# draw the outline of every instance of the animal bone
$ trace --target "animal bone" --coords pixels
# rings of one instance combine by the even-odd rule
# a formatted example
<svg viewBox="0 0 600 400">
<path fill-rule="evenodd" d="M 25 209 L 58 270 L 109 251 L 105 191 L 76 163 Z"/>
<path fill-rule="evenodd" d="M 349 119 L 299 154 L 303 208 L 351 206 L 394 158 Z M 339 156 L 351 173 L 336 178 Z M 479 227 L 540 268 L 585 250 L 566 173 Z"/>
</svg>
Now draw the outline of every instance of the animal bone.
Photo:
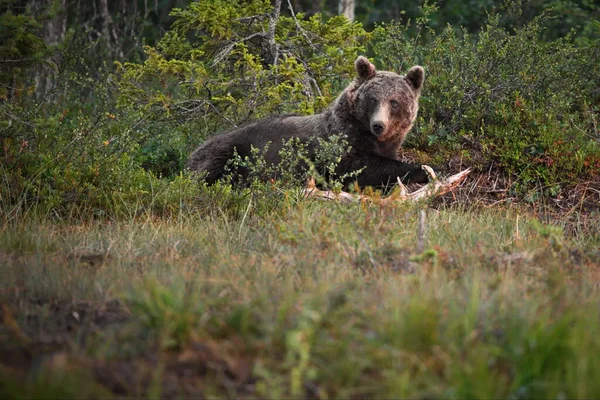
<svg viewBox="0 0 600 400">
<path fill-rule="evenodd" d="M 416 201 L 427 198 L 431 198 L 445 194 L 455 189 L 470 173 L 472 169 L 469 168 L 447 178 L 439 179 L 431 167 L 424 165 L 421 167 L 426 171 L 430 178 L 430 182 L 410 194 L 398 177 L 398 182 L 399 190 L 395 190 L 391 195 L 378 201 L 378 204 L 386 205 L 390 203 L 399 203 L 407 201 Z M 323 200 L 337 200 L 346 203 L 352 203 L 362 201 L 373 201 L 372 197 L 362 194 L 353 194 L 346 192 L 341 192 L 337 193 L 328 190 L 324 191 L 317 188 L 314 179 L 308 181 L 307 186 L 303 191 L 303 195 L 308 198 L 315 198 Z"/>
</svg>

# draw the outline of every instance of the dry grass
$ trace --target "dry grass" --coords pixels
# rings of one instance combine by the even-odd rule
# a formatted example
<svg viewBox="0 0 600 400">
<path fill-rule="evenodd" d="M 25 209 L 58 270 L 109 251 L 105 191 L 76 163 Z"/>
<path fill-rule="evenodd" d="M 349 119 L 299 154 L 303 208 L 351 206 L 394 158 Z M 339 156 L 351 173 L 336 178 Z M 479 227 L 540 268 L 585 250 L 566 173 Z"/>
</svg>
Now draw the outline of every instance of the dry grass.
<svg viewBox="0 0 600 400">
<path fill-rule="evenodd" d="M 255 209 L 256 199 L 243 205 L 238 217 L 218 208 L 211 213 L 180 215 L 174 218 L 136 217 L 128 220 L 77 222 L 27 218 L 5 224 L 0 234 L 2 325 L 0 332 L 1 397 L 35 397 L 42 393 L 57 397 L 125 396 L 130 397 L 310 397 L 319 398 L 404 397 L 515 398 L 570 397 L 586 398 L 600 396 L 597 374 L 600 351 L 598 303 L 600 272 L 599 234 L 588 221 L 578 226 L 577 221 L 542 223 L 530 209 L 502 206 L 487 207 L 437 204 L 436 209 L 427 208 L 422 252 L 418 250 L 418 206 L 396 208 L 301 201 L 293 198 L 268 211 Z"/>
</svg>

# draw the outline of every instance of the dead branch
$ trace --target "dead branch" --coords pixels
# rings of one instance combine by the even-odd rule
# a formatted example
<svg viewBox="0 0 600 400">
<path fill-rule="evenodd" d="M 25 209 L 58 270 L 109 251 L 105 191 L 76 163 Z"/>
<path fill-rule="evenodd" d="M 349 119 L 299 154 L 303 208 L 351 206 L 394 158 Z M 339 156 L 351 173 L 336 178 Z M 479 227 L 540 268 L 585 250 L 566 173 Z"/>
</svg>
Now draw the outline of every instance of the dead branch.
<svg viewBox="0 0 600 400">
<path fill-rule="evenodd" d="M 409 193 L 398 177 L 398 182 L 399 190 L 394 191 L 391 195 L 378 201 L 378 204 L 385 205 L 389 203 L 399 203 L 409 201 L 417 201 L 422 199 L 431 198 L 442 195 L 451 191 L 458 187 L 466 178 L 472 170 L 469 168 L 447 178 L 439 179 L 431 167 L 424 165 L 421 167 L 426 171 L 430 178 L 430 182 L 414 192 Z M 363 201 L 372 202 L 373 198 L 363 194 L 354 194 L 343 192 L 336 193 L 332 191 L 324 191 L 316 188 L 315 181 L 311 178 L 303 192 L 304 196 L 308 198 L 315 198 L 323 200 L 336 200 L 345 203 L 353 203 Z"/>
<path fill-rule="evenodd" d="M 276 66 L 279 55 L 278 45 L 275 40 L 275 32 L 278 20 L 279 20 L 282 0 L 275 0 L 274 8 L 272 14 L 266 14 L 269 18 L 269 28 L 268 32 L 260 31 L 262 32 L 256 32 L 247 36 L 234 41 L 223 48 L 214 58 L 214 60 L 211 66 L 215 66 L 225 59 L 233 50 L 238 45 L 258 37 L 267 41 L 273 60 L 272 64 Z M 254 16 L 249 18 L 254 18 Z"/>
<path fill-rule="evenodd" d="M 236 46 L 240 44 L 253 39 L 257 37 L 266 38 L 267 34 L 264 32 L 257 32 L 250 35 L 233 42 L 223 48 L 214 58 L 214 60 L 211 66 L 214 66 L 218 64 L 226 58 Z"/>
<path fill-rule="evenodd" d="M 297 31 L 304 36 L 307 41 L 309 45 L 313 50 L 313 51 L 317 52 L 317 50 L 315 46 L 309 37 L 307 33 L 302 27 L 299 22 L 293 9 L 293 8 L 292 4 L 290 0 L 288 0 L 288 7 L 290 11 L 292 17 L 295 23 Z"/>
</svg>

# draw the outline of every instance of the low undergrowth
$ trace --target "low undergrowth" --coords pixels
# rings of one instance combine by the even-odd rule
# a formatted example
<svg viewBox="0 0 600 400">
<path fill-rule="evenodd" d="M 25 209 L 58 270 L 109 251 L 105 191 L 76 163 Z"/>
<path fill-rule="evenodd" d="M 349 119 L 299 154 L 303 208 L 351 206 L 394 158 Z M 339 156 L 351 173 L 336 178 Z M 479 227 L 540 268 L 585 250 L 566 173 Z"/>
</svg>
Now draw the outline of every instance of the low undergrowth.
<svg viewBox="0 0 600 400">
<path fill-rule="evenodd" d="M 169 218 L 142 215 L 119 221 L 77 221 L 28 218 L 4 224 L 0 233 L 2 325 L 0 332 L 0 392 L 3 398 L 47 396 L 70 397 L 124 396 L 172 398 L 176 397 L 329 398 L 369 397 L 518 398 L 588 398 L 600 395 L 596 377 L 600 352 L 598 302 L 600 224 L 589 224 L 575 236 L 565 234 L 566 225 L 543 223 L 528 211 L 515 207 L 493 208 L 454 206 L 426 210 L 426 228 L 418 228 L 418 207 L 348 206 L 289 198 L 279 207 L 259 212 L 247 198 L 240 216 L 216 210 L 213 214 L 189 213 Z"/>
</svg>

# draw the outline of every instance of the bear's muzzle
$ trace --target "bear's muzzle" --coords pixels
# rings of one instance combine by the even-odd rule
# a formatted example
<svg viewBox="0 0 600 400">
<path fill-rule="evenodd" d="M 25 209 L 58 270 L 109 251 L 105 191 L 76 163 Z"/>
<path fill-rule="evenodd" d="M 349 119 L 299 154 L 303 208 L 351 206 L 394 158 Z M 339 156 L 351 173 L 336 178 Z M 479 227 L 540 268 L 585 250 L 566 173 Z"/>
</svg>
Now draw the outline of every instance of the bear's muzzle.
<svg viewBox="0 0 600 400">
<path fill-rule="evenodd" d="M 371 133 L 378 137 L 382 135 L 385 131 L 389 121 L 389 106 L 384 103 L 379 105 L 371 117 L 370 122 L 370 127 Z"/>
</svg>

